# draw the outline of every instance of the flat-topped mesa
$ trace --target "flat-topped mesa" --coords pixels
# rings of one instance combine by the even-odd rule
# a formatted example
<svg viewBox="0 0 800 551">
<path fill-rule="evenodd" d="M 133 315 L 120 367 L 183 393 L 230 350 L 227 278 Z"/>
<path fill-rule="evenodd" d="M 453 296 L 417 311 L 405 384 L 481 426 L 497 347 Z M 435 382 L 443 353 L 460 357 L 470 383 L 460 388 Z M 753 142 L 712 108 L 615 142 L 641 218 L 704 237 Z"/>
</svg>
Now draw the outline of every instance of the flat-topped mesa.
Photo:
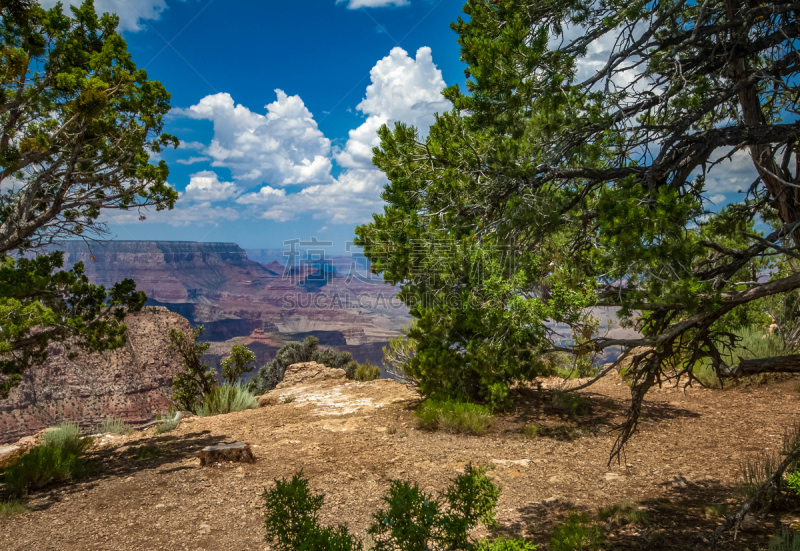
<svg viewBox="0 0 800 551">
<path fill-rule="evenodd" d="M 105 263 L 116 257 L 129 261 L 134 260 L 145 260 L 149 263 L 202 262 L 218 263 L 222 262 L 243 267 L 261 266 L 257 263 L 248 260 L 246 252 L 235 243 L 229 243 L 177 241 L 119 241 L 116 240 L 92 244 L 91 249 L 82 241 L 65 241 L 54 247 L 65 252 L 65 264 L 70 264 L 80 261 Z"/>
<path fill-rule="evenodd" d="M 275 276 L 272 272 L 247 258 L 246 252 L 235 243 L 210 243 L 175 241 L 111 241 L 92 244 L 91 248 L 82 241 L 64 241 L 53 247 L 64 252 L 64 263 L 67 268 L 78 262 L 83 262 L 88 277 L 94 283 L 110 286 L 126 278 L 133 279 L 149 298 L 159 303 L 206 302 L 202 297 L 227 294 L 249 294 L 252 290 L 253 281 Z"/>
</svg>

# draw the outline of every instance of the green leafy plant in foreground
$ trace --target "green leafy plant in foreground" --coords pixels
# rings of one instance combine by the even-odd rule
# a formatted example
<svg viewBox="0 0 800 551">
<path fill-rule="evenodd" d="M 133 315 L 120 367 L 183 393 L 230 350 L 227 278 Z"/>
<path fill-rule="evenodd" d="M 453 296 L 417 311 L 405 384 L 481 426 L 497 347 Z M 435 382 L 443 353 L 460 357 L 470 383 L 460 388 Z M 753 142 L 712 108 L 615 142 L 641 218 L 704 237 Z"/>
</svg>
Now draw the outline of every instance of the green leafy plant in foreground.
<svg viewBox="0 0 800 551">
<path fill-rule="evenodd" d="M 384 497 L 385 507 L 373 514 L 374 522 L 367 531 L 370 549 L 374 551 L 428 551 L 450 549 L 476 549 L 482 551 L 520 551 L 536 549 L 534 545 L 520 540 L 472 541 L 468 532 L 479 525 L 491 527 L 496 525 L 494 514 L 500 491 L 485 475 L 485 468 L 468 465 L 463 474 L 459 476 L 436 498 L 420 489 L 415 483 L 392 481 L 388 495 Z M 307 481 L 300 473 L 294 475 L 291 480 L 277 480 L 275 489 L 264 491 L 266 540 L 276 546 L 279 551 L 312 550 L 356 551 L 365 548 L 344 526 L 333 528 L 319 526 L 317 515 L 325 496 L 310 494 Z"/>
</svg>

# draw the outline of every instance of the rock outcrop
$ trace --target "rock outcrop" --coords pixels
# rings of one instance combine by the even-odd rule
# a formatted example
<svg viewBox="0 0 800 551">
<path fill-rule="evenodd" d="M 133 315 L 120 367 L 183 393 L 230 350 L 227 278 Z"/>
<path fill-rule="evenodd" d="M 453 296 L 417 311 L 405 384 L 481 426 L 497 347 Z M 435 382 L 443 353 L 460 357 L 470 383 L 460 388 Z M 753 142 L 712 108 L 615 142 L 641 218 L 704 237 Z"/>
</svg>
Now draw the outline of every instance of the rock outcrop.
<svg viewBox="0 0 800 551">
<path fill-rule="evenodd" d="M 344 382 L 347 378 L 344 370 L 335 368 L 331 368 L 313 361 L 300 363 L 290 365 L 286 370 L 283 381 L 276 386 L 277 389 L 282 389 L 293 386 L 304 384 L 310 384 L 328 381 Z"/>
<path fill-rule="evenodd" d="M 45 364 L 27 370 L 21 385 L 12 390 L 8 398 L 0 401 L 0 443 L 12 442 L 62 421 L 74 421 L 85 427 L 94 426 L 108 416 L 121 417 L 132 424 L 142 423 L 152 419 L 155 414 L 168 408 L 173 377 L 182 368 L 176 354 L 167 350 L 169 328 L 173 327 L 187 332 L 191 327 L 186 319 L 164 308 L 148 307 L 141 312 L 131 314 L 125 319 L 128 330 L 128 342 L 123 348 L 98 354 L 82 354 L 74 360 L 69 360 L 62 346 L 52 345 L 49 350 L 49 357 Z"/>
</svg>

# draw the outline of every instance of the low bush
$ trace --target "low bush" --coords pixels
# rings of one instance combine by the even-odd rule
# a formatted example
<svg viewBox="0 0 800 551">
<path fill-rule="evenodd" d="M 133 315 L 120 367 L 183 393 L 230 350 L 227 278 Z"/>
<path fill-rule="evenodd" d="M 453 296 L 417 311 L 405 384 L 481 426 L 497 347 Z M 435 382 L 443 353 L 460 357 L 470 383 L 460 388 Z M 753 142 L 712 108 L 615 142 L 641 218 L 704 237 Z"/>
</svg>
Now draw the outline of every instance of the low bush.
<svg viewBox="0 0 800 551">
<path fill-rule="evenodd" d="M 587 514 L 583 514 L 571 513 L 564 522 L 554 527 L 551 536 L 550 551 L 594 551 L 600 549 L 604 540 L 604 536 L 600 528 L 590 523 Z"/>
<path fill-rule="evenodd" d="M 159 435 L 173 430 L 180 424 L 180 420 L 168 420 L 156 426 L 155 431 L 154 429 L 154 434 Z"/>
<path fill-rule="evenodd" d="M 380 378 L 381 374 L 381 370 L 379 366 L 370 364 L 369 360 L 366 360 L 363 365 L 358 365 L 352 378 L 355 380 L 364 382 L 374 380 Z"/>
<path fill-rule="evenodd" d="M 433 431 L 439 430 L 459 434 L 464 433 L 476 435 L 482 435 L 492 428 L 495 420 L 488 408 L 478 404 L 449 400 L 441 401 L 427 398 L 415 412 L 420 428 Z"/>
<path fill-rule="evenodd" d="M 569 415 L 583 415 L 589 412 L 589 405 L 587 400 L 580 394 L 573 392 L 556 392 L 553 396 L 552 403 L 555 408 L 560 411 Z"/>
<path fill-rule="evenodd" d="M 487 527 L 495 526 L 494 514 L 500 490 L 485 476 L 485 469 L 468 466 L 438 498 L 424 492 L 415 484 L 393 480 L 388 494 L 384 499 L 386 507 L 373 514 L 374 521 L 367 531 L 369 548 L 373 551 L 418 551 L 477 548 L 481 551 L 524 551 L 536 548 L 519 540 L 506 540 L 475 542 L 469 535 L 470 530 L 480 525 Z M 333 528 L 320 526 L 317 515 L 325 496 L 310 494 L 307 481 L 300 472 L 290 480 L 276 480 L 276 488 L 263 492 L 265 519 L 266 541 L 279 551 L 310 550 L 350 551 L 363 550 L 364 546 L 343 526 Z"/>
<path fill-rule="evenodd" d="M 82 454 L 91 443 L 90 439 L 83 436 L 80 427 L 75 423 L 65 423 L 49 429 L 44 434 L 40 445 L 56 447 L 78 455 Z"/>
<path fill-rule="evenodd" d="M 100 433 L 109 434 L 107 433 L 113 434 L 126 435 L 134 432 L 134 429 L 129 426 L 123 419 L 115 417 L 108 417 L 97 427 L 96 431 Z"/>
<path fill-rule="evenodd" d="M 636 503 L 627 500 L 611 506 L 600 508 L 598 512 L 598 519 L 602 521 L 611 521 L 621 525 L 632 525 L 643 526 L 649 521 L 649 517 L 646 511 L 642 510 Z"/>
<path fill-rule="evenodd" d="M 6 518 L 27 512 L 29 510 L 27 506 L 23 503 L 21 501 L 12 499 L 8 501 L 0 501 L 0 517 Z"/>
<path fill-rule="evenodd" d="M 205 395 L 203 403 L 198 410 L 198 415 L 204 417 L 241 411 L 248 409 L 254 409 L 258 407 L 258 403 L 253 393 L 240 383 L 232 384 L 226 383 L 222 385 L 213 387 L 211 392 Z"/>
<path fill-rule="evenodd" d="M 500 539 L 492 541 L 487 539 L 479 542 L 475 548 L 475 551 L 532 551 L 538 549 L 538 546 L 532 543 L 517 539 Z"/>
<path fill-rule="evenodd" d="M 30 490 L 40 488 L 55 482 L 64 482 L 78 478 L 84 475 L 86 471 L 86 465 L 81 453 L 75 453 L 72 449 L 59 447 L 51 445 L 40 445 L 30 450 L 4 471 L 4 479 L 6 490 L 12 498 L 24 497 Z"/>
<path fill-rule="evenodd" d="M 782 526 L 770 539 L 768 547 L 768 551 L 800 551 L 800 533 L 797 532 L 790 529 L 785 526 Z"/>
<path fill-rule="evenodd" d="M 539 429 L 535 423 L 528 423 L 523 429 L 523 434 L 529 438 L 533 438 L 537 437 L 539 433 Z"/>
<path fill-rule="evenodd" d="M 131 454 L 136 461 L 149 461 L 158 457 L 161 455 L 161 451 L 157 446 L 153 445 L 143 445 L 131 448 Z"/>
<path fill-rule="evenodd" d="M 289 404 L 295 401 L 296 397 L 293 395 L 288 395 L 283 398 L 283 403 L 285 404 Z"/>
<path fill-rule="evenodd" d="M 705 361 L 698 362 L 693 369 L 693 375 L 700 383 L 704 387 L 708 388 L 721 389 L 722 385 L 710 361 Z"/>
</svg>

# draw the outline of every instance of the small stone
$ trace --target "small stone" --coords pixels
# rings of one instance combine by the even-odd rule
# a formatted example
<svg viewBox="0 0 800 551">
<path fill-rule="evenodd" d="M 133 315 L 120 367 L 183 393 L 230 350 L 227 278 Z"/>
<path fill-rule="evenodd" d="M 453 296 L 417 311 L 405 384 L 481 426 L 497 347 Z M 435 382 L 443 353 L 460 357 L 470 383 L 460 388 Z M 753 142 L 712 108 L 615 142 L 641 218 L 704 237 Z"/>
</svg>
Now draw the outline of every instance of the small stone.
<svg viewBox="0 0 800 551">
<path fill-rule="evenodd" d="M 211 529 L 210 525 L 206 524 L 200 524 L 198 531 L 201 534 L 210 534 L 211 530 Z"/>
<path fill-rule="evenodd" d="M 753 514 L 747 513 L 742 519 L 739 525 L 739 529 L 746 531 L 752 531 L 760 529 L 762 524 Z"/>
</svg>

